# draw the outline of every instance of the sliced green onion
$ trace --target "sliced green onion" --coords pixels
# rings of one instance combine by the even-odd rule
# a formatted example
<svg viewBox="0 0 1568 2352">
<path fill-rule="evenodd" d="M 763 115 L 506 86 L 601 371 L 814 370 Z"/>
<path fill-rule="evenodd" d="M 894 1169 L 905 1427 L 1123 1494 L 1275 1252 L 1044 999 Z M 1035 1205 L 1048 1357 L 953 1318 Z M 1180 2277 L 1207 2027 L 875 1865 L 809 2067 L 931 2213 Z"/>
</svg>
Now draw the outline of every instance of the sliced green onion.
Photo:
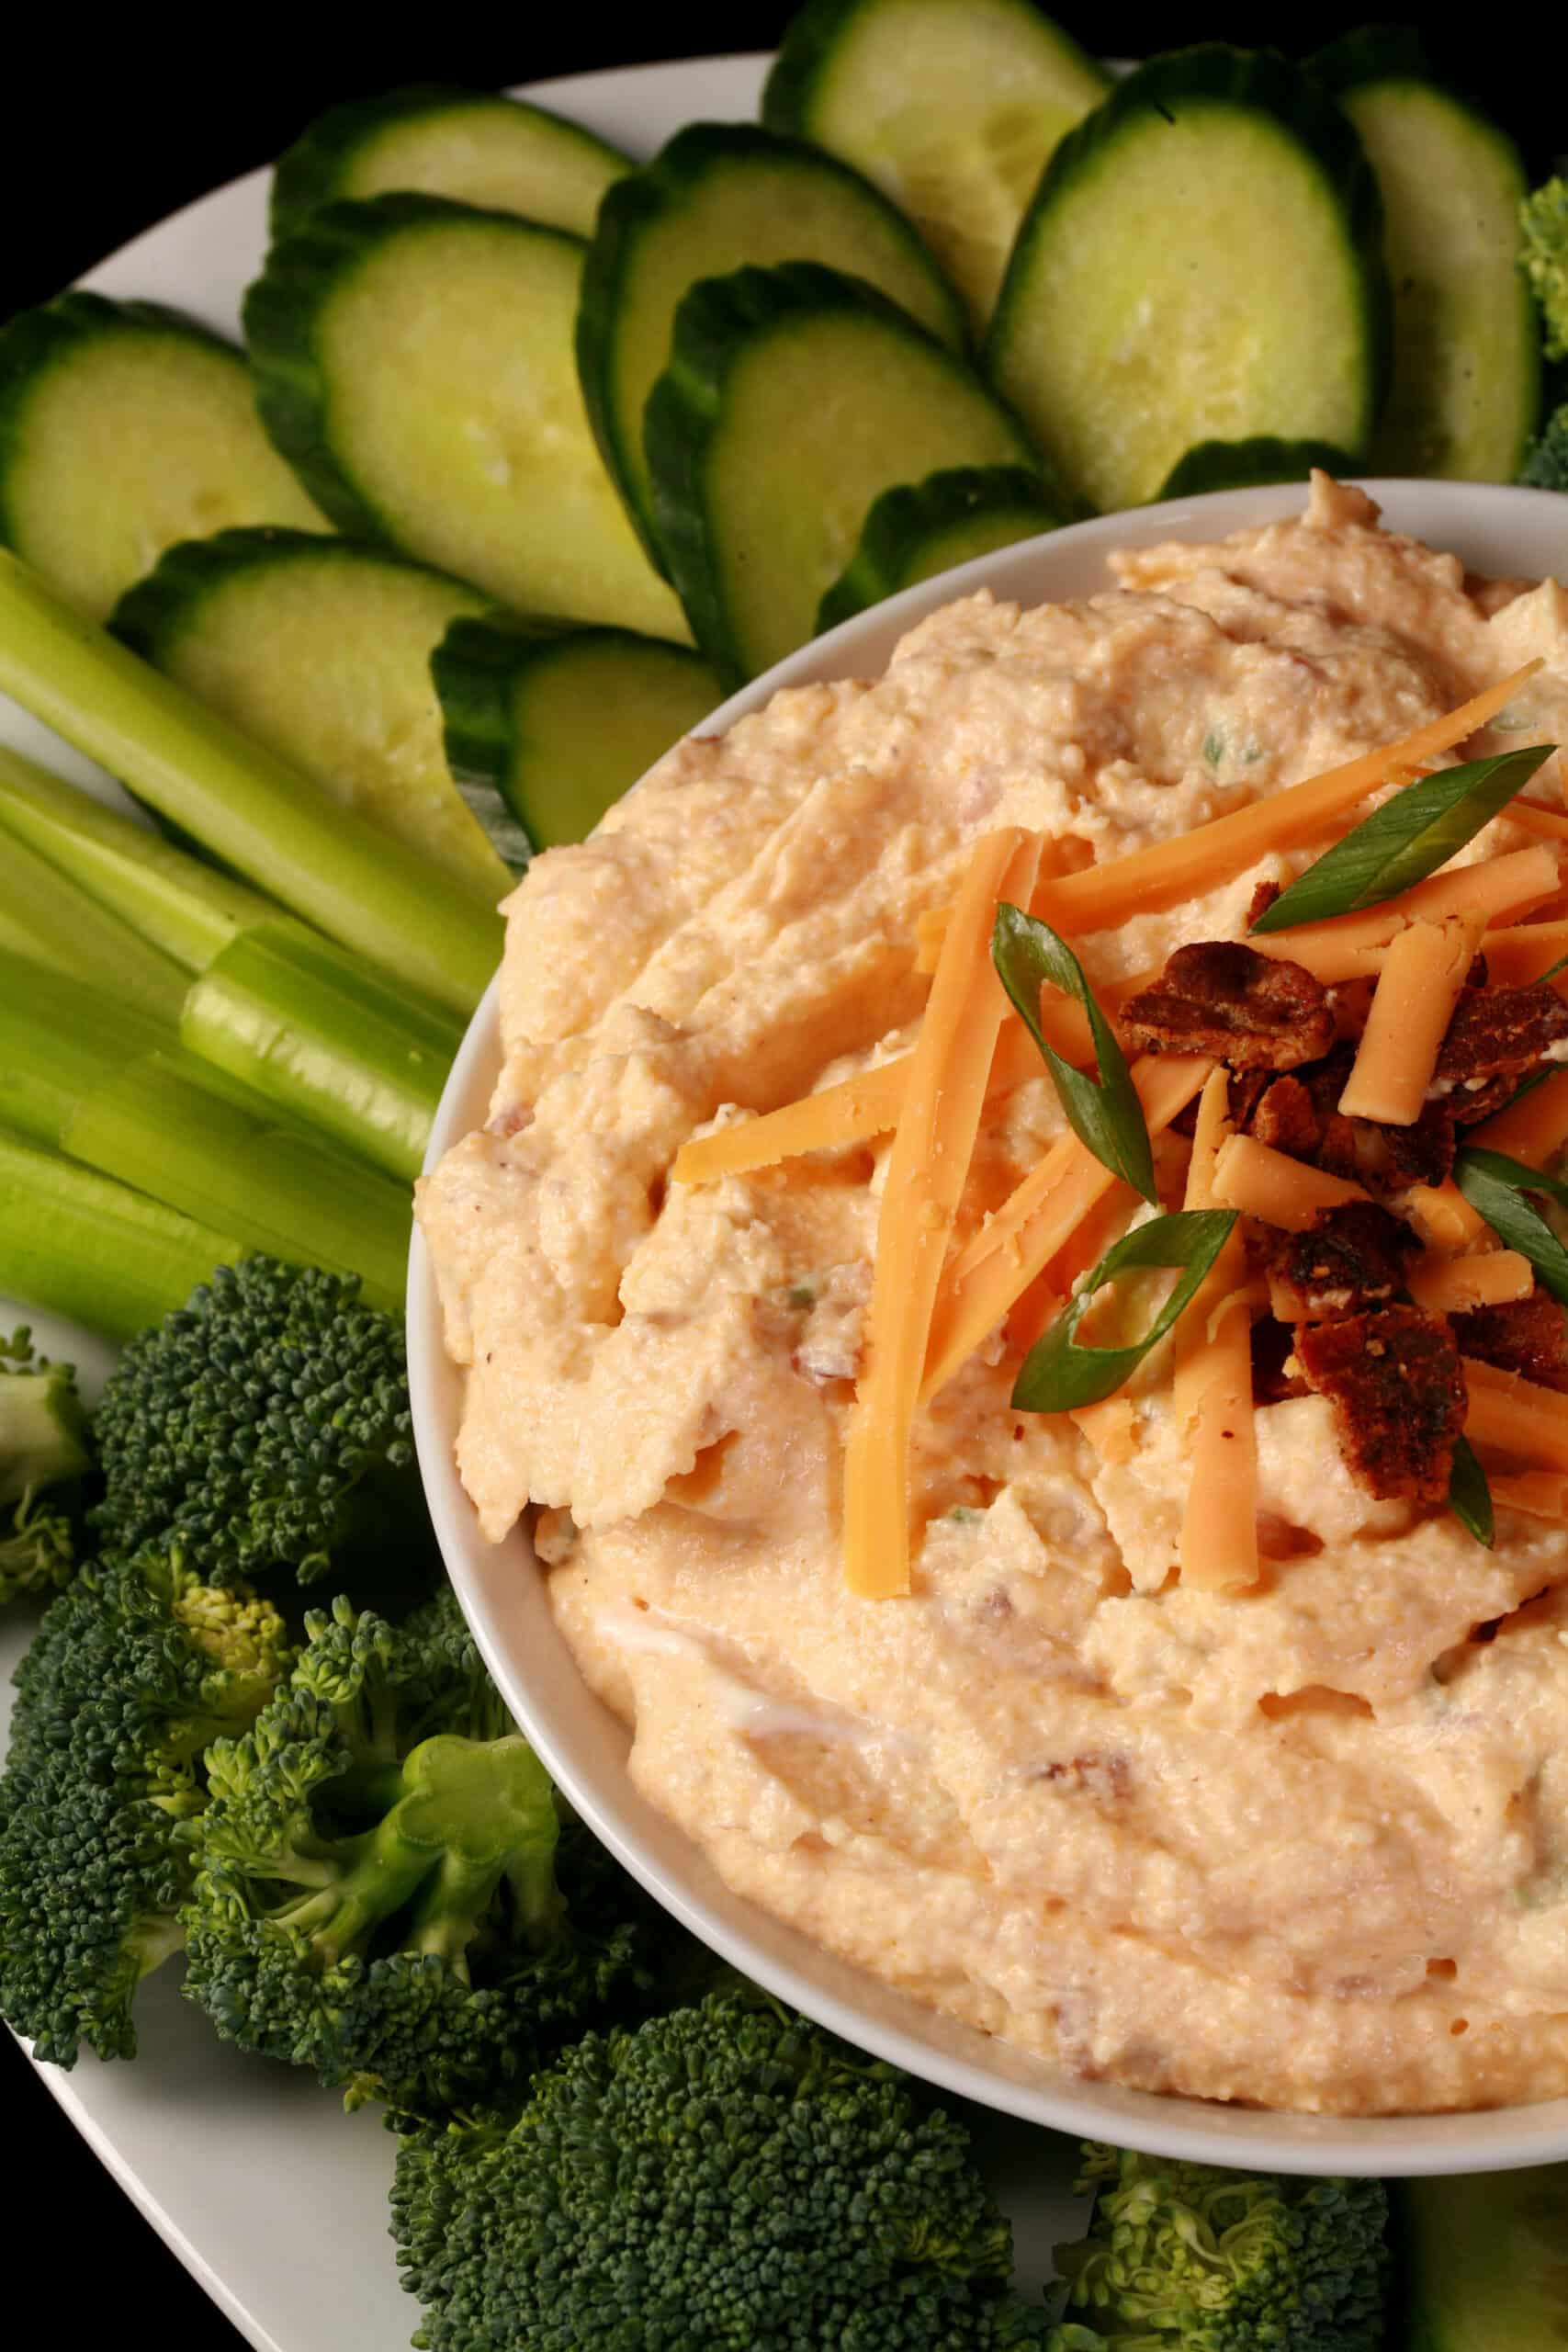
<svg viewBox="0 0 1568 2352">
<path fill-rule="evenodd" d="M 180 1038 L 188 1050 L 227 1071 L 405 1182 L 419 1173 L 436 1105 L 463 1034 L 457 1022 L 436 1011 L 417 1009 L 344 952 L 295 926 L 262 924 L 243 932 L 218 956 L 189 989 L 181 1021 Z"/>
<path fill-rule="evenodd" d="M 1005 901 L 997 909 L 992 939 L 992 958 L 1003 987 L 1043 1057 L 1069 1125 L 1094 1157 L 1153 1204 L 1157 1201 L 1150 1141 L 1144 1112 L 1113 1029 L 1094 998 L 1077 956 L 1054 929 Z M 1042 986 L 1047 982 L 1077 999 L 1086 1012 L 1097 1057 L 1098 1080 L 1075 1068 L 1051 1047 L 1041 1028 L 1038 1011 Z"/>
<path fill-rule="evenodd" d="M 237 1235 L 242 1245 L 290 1261 L 359 1273 L 367 1299 L 392 1312 L 402 1303 L 411 1216 L 408 1191 L 327 1142 L 246 1108 L 231 1080 L 218 1073 L 216 1086 L 204 1082 L 199 1063 L 156 1054 L 128 1066 L 79 1102 L 65 1123 L 61 1141 L 70 1155 L 214 1228 Z"/>
<path fill-rule="evenodd" d="M 1293 881 L 1251 925 L 1253 933 L 1265 933 L 1365 909 L 1395 896 L 1439 869 L 1500 812 L 1557 747 L 1540 743 L 1436 772 L 1399 791 Z"/>
<path fill-rule="evenodd" d="M 1456 1440 L 1448 1499 L 1450 1508 L 1464 1527 L 1483 1547 L 1490 1549 L 1494 1544 L 1495 1524 L 1493 1499 L 1485 1473 L 1469 1442 L 1462 1435 Z"/>
<path fill-rule="evenodd" d="M 1568 1185 L 1505 1154 L 1472 1147 L 1461 1150 L 1454 1159 L 1453 1177 L 1460 1191 L 1507 1246 L 1526 1257 L 1547 1289 L 1561 1302 L 1568 1305 L 1568 1251 L 1539 1212 L 1523 1196 L 1531 1192 L 1541 1193 L 1568 1207 Z"/>
<path fill-rule="evenodd" d="M 1231 1210 L 1181 1211 L 1158 1217 L 1133 1230 L 1109 1250 L 1085 1280 L 1077 1295 L 1031 1351 L 1021 1370 L 1011 1398 L 1014 1408 L 1059 1413 L 1100 1401 L 1121 1388 L 1155 1345 L 1169 1331 L 1196 1292 L 1235 1227 L 1237 1215 Z M 1180 1278 L 1143 1338 L 1124 1346 L 1107 1348 L 1079 1345 L 1076 1333 L 1098 1290 L 1124 1275 L 1155 1267 L 1180 1270 Z"/>
<path fill-rule="evenodd" d="M 114 775 L 165 820 L 325 932 L 466 1017 L 481 995 L 499 960 L 503 931 L 498 914 L 412 849 L 343 806 L 70 607 L 8 550 L 0 549 L 0 689 Z"/>
<path fill-rule="evenodd" d="M 0 949 L 0 1097 L 9 1126 L 52 1148 L 58 1146 L 63 1126 L 81 1097 L 107 1080 L 125 1063 L 175 1042 L 175 1031 L 124 998 Z"/>
<path fill-rule="evenodd" d="M 120 1343 L 180 1306 L 219 1264 L 234 1263 L 245 1253 L 238 1237 L 208 1227 L 152 1198 L 0 1129 L 0 1291 L 34 1308 L 60 1314 Z"/>
<path fill-rule="evenodd" d="M 176 1023 L 187 979 L 178 965 L 149 944 L 30 846 L 0 832 L 0 948 L 58 973 L 77 976 L 155 1020 Z"/>
</svg>

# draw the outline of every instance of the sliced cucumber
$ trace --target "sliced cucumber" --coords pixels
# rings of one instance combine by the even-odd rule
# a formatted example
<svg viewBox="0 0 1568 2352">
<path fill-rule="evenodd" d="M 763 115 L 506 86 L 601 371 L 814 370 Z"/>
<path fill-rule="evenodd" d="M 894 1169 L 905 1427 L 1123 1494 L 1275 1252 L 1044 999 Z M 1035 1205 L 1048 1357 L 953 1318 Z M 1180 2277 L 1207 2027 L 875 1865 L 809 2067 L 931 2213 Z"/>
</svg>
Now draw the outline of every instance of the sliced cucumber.
<svg viewBox="0 0 1568 2352">
<path fill-rule="evenodd" d="M 876 499 L 866 516 L 857 548 L 848 566 L 824 595 L 816 619 L 818 634 L 915 583 L 935 576 L 992 550 L 1051 530 L 1068 518 L 1048 496 L 1038 475 L 1018 467 L 957 468 L 934 474 L 920 483 L 892 488 Z"/>
<path fill-rule="evenodd" d="M 1306 481 L 1313 469 L 1320 469 L 1344 479 L 1359 470 L 1357 459 L 1330 443 L 1314 440 L 1289 442 L 1269 435 L 1258 435 L 1240 441 L 1205 440 L 1185 453 L 1174 467 L 1156 495 L 1163 501 L 1250 486 Z"/>
<path fill-rule="evenodd" d="M 1410 2352 L 1560 2352 L 1568 2343 L 1568 2163 L 1486 2175 L 1412 2179 L 1397 2185 L 1394 2210 L 1400 2232 L 1408 2308 L 1401 2340 Z"/>
<path fill-rule="evenodd" d="M 0 326 L 0 542 L 10 547 L 91 619 L 104 619 L 121 593 L 176 541 L 231 525 L 269 523 L 325 531 L 328 524 L 270 445 L 255 416 L 250 375 L 243 354 L 182 314 L 150 303 L 111 301 L 95 294 L 74 291 Z"/>
<path fill-rule="evenodd" d="M 853 164 L 886 190 L 911 218 L 961 290 L 977 330 L 987 322 L 1021 215 L 1050 155 L 1065 133 L 1104 97 L 1111 79 L 1053 20 L 1025 0 L 809 0 L 789 27 L 763 95 L 763 120 L 775 129 L 808 138 Z"/>
<path fill-rule="evenodd" d="M 347 806 L 428 856 L 492 905 L 513 878 L 507 860 L 526 854 L 496 795 L 466 798 L 451 779 L 443 752 L 440 712 L 428 671 L 431 654 L 454 619 L 489 610 L 488 600 L 465 584 L 388 552 L 299 533 L 244 530 L 175 548 L 119 603 L 111 626 L 124 642 Z"/>
<path fill-rule="evenodd" d="M 1519 209 L 1529 188 L 1518 150 L 1501 129 L 1435 77 L 1414 28 L 1376 26 L 1348 36 L 1308 61 L 1308 69 L 1337 99 L 1359 135 L 1378 180 L 1384 210 L 1385 251 L 1394 303 L 1392 385 L 1370 447 L 1371 471 L 1504 481 L 1515 480 L 1538 421 L 1541 398 L 1540 341 L 1529 286 L 1517 266 Z"/>
<path fill-rule="evenodd" d="M 507 211 L 588 235 L 605 188 L 631 168 L 628 157 L 580 127 L 539 107 L 494 94 L 442 85 L 420 85 L 340 104 L 319 117 L 278 161 L 271 193 L 271 231 L 275 239 L 289 232 L 324 203 L 416 189 L 487 209 Z"/>
<path fill-rule="evenodd" d="M 594 446 L 573 360 L 573 331 L 585 245 L 566 232 L 415 193 L 327 206 L 272 249 L 263 276 L 250 289 L 243 308 L 263 418 L 277 445 L 338 525 L 468 579 L 513 608 L 685 637 L 677 599 L 649 566 Z"/>
<path fill-rule="evenodd" d="M 1033 453 L 1019 423 L 964 362 L 869 286 L 809 262 L 703 281 L 685 297 L 677 314 L 671 362 L 648 402 L 644 440 L 655 489 L 660 534 L 698 642 L 723 680 L 739 684 L 810 639 L 821 598 L 847 564 L 872 503 L 888 488 L 960 465 L 1033 465 Z"/>
<path fill-rule="evenodd" d="M 868 279 L 946 342 L 962 346 L 964 328 L 958 304 L 908 221 L 880 192 L 846 165 L 809 147 L 750 125 L 697 124 L 679 133 L 651 164 L 621 183 L 603 206 L 586 265 L 576 334 L 580 374 L 599 447 L 656 561 L 661 561 L 642 438 L 642 416 L 649 391 L 669 360 L 673 320 L 681 300 L 694 283 L 750 265 L 812 259 Z"/>
<path fill-rule="evenodd" d="M 461 618 L 454 623 L 432 660 L 432 673 L 445 719 L 446 757 L 453 774 L 469 789 L 500 793 L 534 847 L 541 849 L 583 839 L 615 801 L 724 697 L 720 682 L 701 656 L 684 648 L 615 629 L 561 631 L 536 626 Z"/>
<path fill-rule="evenodd" d="M 1243 440 L 1258 434 L 1325 441 L 1362 456 L 1386 379 L 1388 307 L 1376 183 L 1350 125 L 1313 81 L 1280 56 L 1213 44 L 1169 54 L 1135 72 L 1056 150 L 1018 237 L 994 320 L 987 355 L 994 379 L 1019 408 L 1067 486 L 1107 512 L 1153 499 L 1183 453 L 1204 439 Z"/>
</svg>

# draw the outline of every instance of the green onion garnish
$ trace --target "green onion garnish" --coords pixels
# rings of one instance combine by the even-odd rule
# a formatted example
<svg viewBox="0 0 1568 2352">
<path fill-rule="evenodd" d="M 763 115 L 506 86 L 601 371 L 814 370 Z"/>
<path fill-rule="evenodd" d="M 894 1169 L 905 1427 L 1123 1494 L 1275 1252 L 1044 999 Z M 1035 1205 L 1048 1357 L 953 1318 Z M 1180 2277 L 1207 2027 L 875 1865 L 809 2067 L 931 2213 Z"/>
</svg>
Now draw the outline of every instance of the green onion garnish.
<svg viewBox="0 0 1568 2352">
<path fill-rule="evenodd" d="M 1303 872 L 1250 926 L 1254 933 L 1265 933 L 1365 909 L 1394 897 L 1440 868 L 1504 808 L 1557 747 L 1540 743 L 1438 771 L 1404 788 Z"/>
<path fill-rule="evenodd" d="M 1460 1191 L 1506 1244 L 1528 1259 L 1541 1282 L 1557 1300 L 1568 1305 L 1568 1251 L 1540 1215 L 1524 1195 L 1538 1192 L 1568 1207 L 1568 1185 L 1505 1154 L 1469 1147 L 1457 1154 L 1452 1173 Z"/>
<path fill-rule="evenodd" d="M 1070 1127 L 1096 1159 L 1153 1203 L 1157 1201 L 1150 1141 L 1145 1114 L 1113 1030 L 1095 999 L 1077 956 L 1057 933 L 1005 901 L 998 907 L 992 938 L 993 961 L 1002 985 L 1043 1055 Z M 1099 1080 L 1078 1070 L 1053 1049 L 1041 1029 L 1038 1011 L 1041 988 L 1045 981 L 1077 999 L 1086 1013 L 1097 1057 Z"/>
<path fill-rule="evenodd" d="M 1077 1295 L 1032 1349 L 1019 1374 L 1011 1401 L 1015 1408 L 1058 1413 L 1100 1401 L 1122 1387 L 1153 1347 L 1170 1330 L 1213 1263 L 1237 1221 L 1233 1210 L 1180 1211 L 1161 1216 L 1134 1229 L 1109 1250 L 1086 1279 Z M 1079 1345 L 1075 1334 L 1099 1289 L 1126 1274 L 1149 1268 L 1177 1268 L 1182 1274 L 1144 1337 L 1131 1344 L 1109 1348 Z"/>
<path fill-rule="evenodd" d="M 1467 1440 L 1462 1435 L 1456 1440 L 1448 1498 L 1450 1510 L 1477 1542 L 1489 1550 L 1493 1546 L 1495 1528 L 1493 1499 L 1485 1473 Z"/>
</svg>

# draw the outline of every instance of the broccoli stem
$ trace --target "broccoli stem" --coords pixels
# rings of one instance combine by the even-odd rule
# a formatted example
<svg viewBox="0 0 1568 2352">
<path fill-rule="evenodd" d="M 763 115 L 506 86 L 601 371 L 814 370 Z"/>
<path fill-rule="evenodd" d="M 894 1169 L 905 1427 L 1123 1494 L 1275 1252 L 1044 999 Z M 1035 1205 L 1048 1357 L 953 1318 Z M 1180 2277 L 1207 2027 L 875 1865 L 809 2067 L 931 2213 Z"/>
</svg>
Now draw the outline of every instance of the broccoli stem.
<svg viewBox="0 0 1568 2352">
<path fill-rule="evenodd" d="M 405 1190 L 330 1144 L 250 1108 L 226 1080 L 208 1085 L 196 1064 L 156 1054 L 126 1066 L 76 1103 L 61 1134 L 69 1155 L 182 1211 L 209 1227 L 236 1234 L 243 1246 L 289 1261 L 360 1274 L 367 1301 L 389 1312 L 399 1308 L 405 1284 L 410 1209 Z"/>
<path fill-rule="evenodd" d="M 85 1417 L 70 1376 L 59 1368 L 32 1366 L 0 1370 L 0 1508 L 25 1501 L 35 1490 L 56 1486 L 83 1475 L 91 1465 L 85 1444 Z"/>
<path fill-rule="evenodd" d="M 175 1041 L 172 1027 L 113 994 L 0 949 L 0 1018 L 4 1023 L 5 1108 L 13 1127 L 50 1147 L 58 1147 L 63 1126 L 80 1098 L 110 1078 L 118 1067 Z"/>
<path fill-rule="evenodd" d="M 177 1021 L 186 979 L 178 966 L 142 938 L 36 851 L 19 839 L 2 837 L 6 886 L 0 902 L 0 948 L 46 969 L 71 974 L 115 992 L 117 1000 L 168 1024 Z"/>
<path fill-rule="evenodd" d="M 440 1095 L 461 1038 L 460 1026 L 440 1012 L 419 1009 L 329 944 L 283 925 L 263 924 L 245 931 L 222 950 L 190 989 L 180 1024 L 186 1046 L 326 1132 L 402 1182 L 411 1182 L 419 1172 Z"/>
<path fill-rule="evenodd" d="M 32 1306 L 57 1312 L 114 1340 L 127 1341 L 185 1302 L 219 1263 L 232 1262 L 243 1253 L 239 1240 L 0 1128 L 0 1290 Z"/>
<path fill-rule="evenodd" d="M 165 819 L 194 834 L 224 861 L 333 936 L 397 972 L 460 1015 L 470 1013 L 499 960 L 500 918 L 417 854 L 346 809 L 70 608 L 11 553 L 0 550 L 0 689 L 130 786 Z"/>
<path fill-rule="evenodd" d="M 0 745 L 0 831 L 36 852 L 123 925 L 188 972 L 200 972 L 243 930 L 270 917 L 284 919 L 276 904 L 240 881 L 188 854 L 152 829 L 57 777 L 37 763 Z M 69 955 L 77 944 L 68 936 L 62 944 Z M 80 960 L 73 955 L 72 968 L 81 971 Z"/>
</svg>

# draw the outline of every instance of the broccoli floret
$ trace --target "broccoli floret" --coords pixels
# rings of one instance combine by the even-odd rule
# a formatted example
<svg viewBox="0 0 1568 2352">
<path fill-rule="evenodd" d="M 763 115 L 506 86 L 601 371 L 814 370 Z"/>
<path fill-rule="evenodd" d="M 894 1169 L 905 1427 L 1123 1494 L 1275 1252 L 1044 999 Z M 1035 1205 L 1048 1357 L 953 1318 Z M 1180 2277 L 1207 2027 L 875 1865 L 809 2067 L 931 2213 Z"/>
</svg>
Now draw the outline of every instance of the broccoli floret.
<svg viewBox="0 0 1568 2352">
<path fill-rule="evenodd" d="M 1053 2340 L 1052 2352 L 1094 2352 L 1135 2345 L 1140 2352 L 1373 2352 L 1384 2342 L 1388 2205 L 1381 2181 L 1258 2177 L 1090 2144 L 1079 2190 L 1099 2192 L 1088 2239 L 1057 2250 L 1057 2264 L 1069 2280 L 1066 2324 Z"/>
<path fill-rule="evenodd" d="M 1547 358 L 1568 358 L 1568 177 L 1559 175 L 1547 182 L 1523 203 L 1520 216 L 1523 237 L 1521 261 L 1540 309 Z"/>
<path fill-rule="evenodd" d="M 552 1785 L 493 1690 L 451 1594 L 445 1593 L 397 1628 L 341 1600 L 307 1619 L 308 1643 L 291 1678 L 242 1739 L 218 1742 L 208 1759 L 215 1800 L 198 1826 L 199 1866 L 185 1917 L 189 1959 L 186 1986 L 226 2040 L 314 2069 L 355 2105 L 371 2096 L 414 2114 L 496 2093 L 640 1978 L 635 1909 L 620 1872 L 574 1820 L 563 1828 Z"/>
<path fill-rule="evenodd" d="M 187 1304 L 130 1343 L 107 1385 L 94 1422 L 107 1490 L 93 1519 L 105 1543 L 127 1554 L 147 1546 L 178 1551 L 213 1584 L 290 1568 L 302 1585 L 328 1574 L 357 1595 L 362 1576 L 377 1596 L 412 1562 L 429 1590 L 437 1559 L 413 1460 L 403 1333 L 397 1319 L 359 1301 L 357 1279 L 253 1256 L 197 1288 Z"/>
<path fill-rule="evenodd" d="M 191 1878 L 184 1827 L 207 1803 L 202 1752 L 219 1734 L 242 1729 L 274 1689 L 290 1657 L 288 1632 L 275 1611 L 244 1589 L 213 1590 L 171 1563 L 87 1562 L 48 1611 L 15 1679 L 18 1694 L 0 1795 L 0 2016 L 34 2041 L 39 2057 L 69 2068 L 84 2041 L 104 2057 L 134 2056 L 133 1997 L 141 1977 L 180 1948 L 177 1911 Z"/>
<path fill-rule="evenodd" d="M 24 1595 L 38 1596 L 58 1590 L 68 1582 L 75 1564 L 75 1507 L 91 1464 L 86 1420 L 72 1367 L 34 1354 L 28 1326 L 0 1340 L 0 1605 Z"/>
<path fill-rule="evenodd" d="M 866 2059 L 745 1986 L 626 2030 L 587 2036 L 535 2079 L 520 2113 L 461 2118 L 401 2136 L 392 2198 L 392 2226 L 405 2286 L 424 2308 L 416 2345 L 436 2352 L 989 2352 L 1046 2344 L 1047 2314 L 1010 2294 L 1010 2231 L 976 2169 L 966 2132 L 944 2114 L 921 2109 L 897 2070 Z"/>
<path fill-rule="evenodd" d="M 1544 428 L 1531 447 L 1519 477 L 1521 484 L 1568 493 L 1568 402 L 1554 411 Z"/>
</svg>

